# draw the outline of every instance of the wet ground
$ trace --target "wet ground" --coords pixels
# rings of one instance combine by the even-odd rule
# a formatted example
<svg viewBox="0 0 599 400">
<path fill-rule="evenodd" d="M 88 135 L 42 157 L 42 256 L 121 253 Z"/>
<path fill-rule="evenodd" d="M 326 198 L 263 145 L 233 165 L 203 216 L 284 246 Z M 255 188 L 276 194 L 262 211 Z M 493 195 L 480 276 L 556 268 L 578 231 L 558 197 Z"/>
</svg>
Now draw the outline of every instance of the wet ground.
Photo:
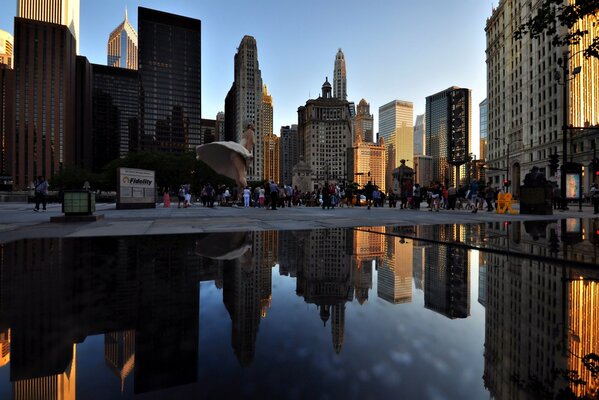
<svg viewBox="0 0 599 400">
<path fill-rule="evenodd" d="M 133 211 L 128 217 L 109 210 L 104 223 L 53 226 L 42 220 L 17 221 L 20 215 L 14 212 L 8 225 L 0 251 L 0 398 L 52 397 L 59 391 L 68 398 L 193 398 L 386 399 L 399 397 L 420 399 L 551 398 L 567 392 L 579 397 L 596 394 L 599 383 L 591 374 L 592 354 L 599 353 L 599 262 L 599 220 L 574 213 L 542 218 L 538 222 L 519 216 L 441 212 L 424 222 L 426 211 L 382 210 L 323 210 L 321 219 L 307 218 L 317 210 L 197 210 L 191 209 Z M 166 226 L 196 226 L 228 232 L 146 234 L 162 222 Z M 269 225 L 290 226 L 301 220 L 307 225 L 353 222 L 353 227 L 338 226 L 325 229 L 264 229 Z M 134 225 L 149 225 L 144 235 L 135 234 Z M 265 225 L 251 231 L 251 220 Z M 468 223 L 449 222 L 457 216 Z M 173 218 L 165 213 L 186 212 Z M 238 232 L 229 231 L 236 225 L 244 228 Z M 379 217 L 387 222 L 373 226 Z"/>
</svg>

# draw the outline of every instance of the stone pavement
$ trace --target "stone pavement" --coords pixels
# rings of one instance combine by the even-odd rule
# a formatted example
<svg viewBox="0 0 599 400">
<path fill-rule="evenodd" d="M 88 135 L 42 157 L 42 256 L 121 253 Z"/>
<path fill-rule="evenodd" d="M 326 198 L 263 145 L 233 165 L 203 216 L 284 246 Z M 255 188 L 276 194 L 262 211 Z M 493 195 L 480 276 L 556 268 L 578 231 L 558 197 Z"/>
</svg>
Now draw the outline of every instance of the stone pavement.
<svg viewBox="0 0 599 400">
<path fill-rule="evenodd" d="M 422 225 L 490 222 L 494 221 L 553 220 L 570 217 L 581 218 L 593 218 L 592 209 L 589 205 L 583 206 L 583 211 L 578 213 L 578 205 L 565 212 L 557 211 L 551 216 L 517 215 L 501 215 L 480 210 L 476 214 L 466 210 L 431 212 L 424 208 L 418 211 L 386 208 L 373 208 L 367 211 L 366 207 L 342 208 L 323 210 L 318 207 L 302 207 L 280 208 L 275 211 L 256 208 L 222 207 L 206 208 L 196 204 L 189 208 L 164 208 L 159 204 L 156 209 L 133 210 L 116 210 L 115 204 L 97 204 L 96 214 L 103 214 L 105 219 L 94 222 L 64 223 L 49 223 L 50 216 L 62 215 L 60 204 L 49 204 L 47 212 L 32 212 L 33 205 L 24 203 L 0 203 L 0 244 L 24 238 L 117 236 L 142 235 L 183 234 L 211 232 L 254 231 L 277 230 L 299 230 L 342 227 Z"/>
</svg>

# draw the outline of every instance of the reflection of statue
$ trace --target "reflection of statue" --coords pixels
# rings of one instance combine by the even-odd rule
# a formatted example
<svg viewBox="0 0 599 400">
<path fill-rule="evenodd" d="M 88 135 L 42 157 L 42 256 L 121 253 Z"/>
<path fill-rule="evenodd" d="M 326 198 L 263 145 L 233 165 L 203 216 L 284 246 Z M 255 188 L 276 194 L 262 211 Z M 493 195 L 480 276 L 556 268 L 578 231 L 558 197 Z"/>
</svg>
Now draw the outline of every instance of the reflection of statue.
<svg viewBox="0 0 599 400">
<path fill-rule="evenodd" d="M 529 187 L 541 187 L 546 185 L 547 181 L 544 175 L 539 171 L 538 167 L 534 166 L 529 173 L 525 175 L 524 182 L 524 186 Z"/>
<path fill-rule="evenodd" d="M 235 260 L 245 255 L 251 248 L 249 237 L 247 232 L 228 232 L 224 233 L 213 233 L 202 235 L 196 241 L 196 254 L 205 257 L 216 260 Z M 251 255 L 251 251 L 248 253 Z"/>
<path fill-rule="evenodd" d="M 247 129 L 244 133 L 239 143 L 228 141 L 219 141 L 197 146 L 196 150 L 197 158 L 204 162 L 216 172 L 220 174 L 235 180 L 238 186 L 243 187 L 247 187 L 246 173 L 247 175 L 247 164 L 253 157 L 252 151 L 254 143 L 254 124 L 248 124 Z"/>
</svg>

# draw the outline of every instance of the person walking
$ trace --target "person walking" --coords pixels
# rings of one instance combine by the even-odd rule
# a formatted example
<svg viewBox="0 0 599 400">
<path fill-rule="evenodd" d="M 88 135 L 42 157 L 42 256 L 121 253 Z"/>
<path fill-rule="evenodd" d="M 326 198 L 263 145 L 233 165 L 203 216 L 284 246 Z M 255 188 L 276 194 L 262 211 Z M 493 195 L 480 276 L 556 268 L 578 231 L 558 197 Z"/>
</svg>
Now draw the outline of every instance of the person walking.
<svg viewBox="0 0 599 400">
<path fill-rule="evenodd" d="M 477 180 L 473 180 L 470 185 L 470 195 L 473 207 L 472 213 L 477 213 L 478 209 L 478 192 L 479 186 Z"/>
<path fill-rule="evenodd" d="M 43 209 L 41 210 L 46 211 L 47 204 L 48 188 L 48 184 L 44 176 L 38 176 L 34 184 L 35 186 L 35 208 L 32 210 L 38 213 L 41 202 Z"/>
<path fill-rule="evenodd" d="M 374 186 L 371 181 L 368 181 L 364 188 L 365 196 L 366 197 L 367 209 L 370 210 L 372 203 L 373 194 L 374 190 Z"/>
<path fill-rule="evenodd" d="M 271 210 L 275 210 L 277 209 L 278 197 L 278 185 L 273 181 L 275 180 L 271 180 L 270 187 Z"/>
<path fill-rule="evenodd" d="M 170 208 L 171 201 L 170 200 L 170 195 L 169 191 L 170 189 L 168 187 L 164 189 L 163 194 L 163 202 L 164 208 Z"/>
<path fill-rule="evenodd" d="M 249 188 L 250 187 L 246 187 L 243 192 L 244 206 L 246 208 L 248 208 L 250 205 L 250 200 L 251 192 Z"/>
<path fill-rule="evenodd" d="M 447 197 L 448 205 L 447 209 L 450 210 L 455 210 L 456 203 L 457 199 L 457 191 L 455 187 L 456 186 L 451 185 L 447 190 Z"/>
<path fill-rule="evenodd" d="M 597 183 L 596 184 L 595 182 L 590 190 L 590 195 L 594 208 L 594 214 L 599 214 L 599 187 Z"/>
</svg>

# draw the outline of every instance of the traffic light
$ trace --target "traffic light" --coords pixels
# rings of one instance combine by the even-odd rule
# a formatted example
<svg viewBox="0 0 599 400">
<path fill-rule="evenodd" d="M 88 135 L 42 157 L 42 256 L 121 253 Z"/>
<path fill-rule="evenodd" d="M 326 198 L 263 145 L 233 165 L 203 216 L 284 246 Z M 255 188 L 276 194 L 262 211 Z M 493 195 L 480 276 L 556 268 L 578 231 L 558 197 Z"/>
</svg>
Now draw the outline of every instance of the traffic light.
<svg viewBox="0 0 599 400">
<path fill-rule="evenodd" d="M 504 180 L 504 187 L 510 187 L 511 184 L 511 180 L 505 179 Z"/>
<path fill-rule="evenodd" d="M 555 175 L 559 166 L 559 156 L 556 154 L 552 154 L 549 156 L 549 160 L 550 158 L 549 164 L 551 175 Z"/>
<path fill-rule="evenodd" d="M 592 165 L 593 175 L 595 178 L 599 177 L 599 159 L 596 158 L 592 160 Z"/>
</svg>

